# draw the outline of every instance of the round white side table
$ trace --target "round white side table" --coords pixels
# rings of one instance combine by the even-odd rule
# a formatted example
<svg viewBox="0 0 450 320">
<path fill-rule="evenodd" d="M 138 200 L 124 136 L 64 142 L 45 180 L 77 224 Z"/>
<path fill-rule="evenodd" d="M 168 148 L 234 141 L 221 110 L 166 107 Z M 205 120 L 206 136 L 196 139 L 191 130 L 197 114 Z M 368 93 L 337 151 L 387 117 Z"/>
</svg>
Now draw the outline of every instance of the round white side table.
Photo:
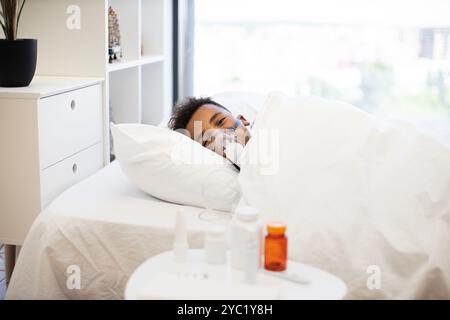
<svg viewBox="0 0 450 320">
<path fill-rule="evenodd" d="M 289 260 L 287 264 L 287 270 L 282 272 L 271 272 L 264 270 L 259 270 L 256 278 L 256 282 L 252 284 L 245 283 L 243 279 L 243 272 L 232 268 L 229 263 L 221 265 L 213 265 L 205 263 L 204 249 L 190 249 L 188 253 L 187 261 L 183 263 L 174 263 L 173 258 L 173 251 L 168 251 L 155 256 L 147 260 L 138 267 L 128 280 L 125 291 L 125 299 L 131 300 L 146 299 L 219 299 L 223 300 L 232 299 L 267 299 L 310 300 L 315 299 L 334 300 L 344 298 L 347 288 L 343 281 L 331 274 L 316 268 Z M 286 279 L 285 276 L 291 276 L 291 280 Z"/>
</svg>

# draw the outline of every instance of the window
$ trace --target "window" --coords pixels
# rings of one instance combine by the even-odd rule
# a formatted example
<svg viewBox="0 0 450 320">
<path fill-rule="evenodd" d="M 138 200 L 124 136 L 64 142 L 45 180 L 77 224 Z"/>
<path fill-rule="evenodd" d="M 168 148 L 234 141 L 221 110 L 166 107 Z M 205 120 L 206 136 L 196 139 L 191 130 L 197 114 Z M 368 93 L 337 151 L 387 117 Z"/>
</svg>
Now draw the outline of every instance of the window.
<svg viewBox="0 0 450 320">
<path fill-rule="evenodd" d="M 273 90 L 283 91 L 288 94 L 315 95 L 346 101 L 374 113 L 423 117 L 450 117 L 450 99 L 449 80 L 450 68 L 450 0 L 393 1 L 353 0 L 316 0 L 312 1 L 280 0 L 195 0 L 194 78 L 194 95 L 207 95 L 230 90 L 240 90 L 266 93 Z"/>
</svg>

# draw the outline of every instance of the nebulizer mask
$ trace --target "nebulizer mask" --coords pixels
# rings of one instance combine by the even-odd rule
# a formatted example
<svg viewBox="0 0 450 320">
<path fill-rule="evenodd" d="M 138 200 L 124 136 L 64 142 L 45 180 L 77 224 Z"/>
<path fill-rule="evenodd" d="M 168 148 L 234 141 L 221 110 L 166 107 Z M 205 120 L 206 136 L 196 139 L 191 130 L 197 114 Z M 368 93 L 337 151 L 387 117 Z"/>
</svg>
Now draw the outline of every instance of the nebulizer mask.
<svg viewBox="0 0 450 320">
<path fill-rule="evenodd" d="M 240 126 L 240 122 L 237 118 L 234 123 L 230 128 L 224 129 L 214 129 L 210 138 L 211 142 L 207 146 L 207 148 L 224 156 L 230 161 L 240 167 L 240 157 L 242 153 L 243 149 L 243 145 L 238 141 L 238 137 L 236 133 L 236 129 Z"/>
</svg>

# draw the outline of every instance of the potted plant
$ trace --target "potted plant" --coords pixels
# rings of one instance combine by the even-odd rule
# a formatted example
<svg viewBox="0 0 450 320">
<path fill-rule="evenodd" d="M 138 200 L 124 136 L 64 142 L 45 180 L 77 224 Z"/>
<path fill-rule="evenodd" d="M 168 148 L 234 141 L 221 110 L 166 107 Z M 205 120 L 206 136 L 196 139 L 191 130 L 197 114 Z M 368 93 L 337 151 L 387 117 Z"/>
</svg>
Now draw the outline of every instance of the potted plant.
<svg viewBox="0 0 450 320">
<path fill-rule="evenodd" d="M 36 67 L 37 53 L 37 39 L 18 39 L 17 34 L 20 17 L 26 0 L 0 0 L 0 22 L 5 38 L 0 40 L 0 86 L 7 87 L 17 87 L 28 86 L 34 75 Z"/>
</svg>

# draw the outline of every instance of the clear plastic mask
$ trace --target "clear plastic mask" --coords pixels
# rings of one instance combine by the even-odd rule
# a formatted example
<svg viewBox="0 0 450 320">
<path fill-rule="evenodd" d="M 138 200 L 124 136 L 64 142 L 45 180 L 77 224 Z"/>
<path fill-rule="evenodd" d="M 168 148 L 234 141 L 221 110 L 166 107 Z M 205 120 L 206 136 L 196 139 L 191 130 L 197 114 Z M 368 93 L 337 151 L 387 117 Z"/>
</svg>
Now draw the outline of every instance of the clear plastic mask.
<svg viewBox="0 0 450 320">
<path fill-rule="evenodd" d="M 236 130 L 239 126 L 240 122 L 237 118 L 233 126 L 225 130 L 221 129 L 209 130 L 204 138 L 209 141 L 205 147 L 225 157 L 235 164 L 239 165 L 239 161 L 240 155 L 244 147 L 238 142 L 238 138 L 236 134 Z"/>
</svg>

